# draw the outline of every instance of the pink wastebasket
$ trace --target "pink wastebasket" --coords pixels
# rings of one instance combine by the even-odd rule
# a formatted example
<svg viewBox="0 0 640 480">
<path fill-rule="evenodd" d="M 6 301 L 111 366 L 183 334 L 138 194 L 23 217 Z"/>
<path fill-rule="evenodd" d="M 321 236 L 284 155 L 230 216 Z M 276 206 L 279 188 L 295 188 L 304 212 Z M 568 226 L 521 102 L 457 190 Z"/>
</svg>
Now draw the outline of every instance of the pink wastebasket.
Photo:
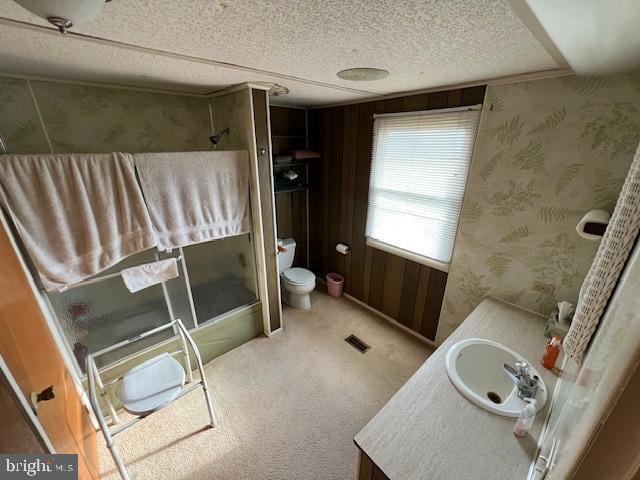
<svg viewBox="0 0 640 480">
<path fill-rule="evenodd" d="M 341 296 L 343 291 L 344 282 L 345 280 L 343 276 L 337 273 L 328 273 L 326 276 L 328 294 L 336 298 Z"/>
</svg>

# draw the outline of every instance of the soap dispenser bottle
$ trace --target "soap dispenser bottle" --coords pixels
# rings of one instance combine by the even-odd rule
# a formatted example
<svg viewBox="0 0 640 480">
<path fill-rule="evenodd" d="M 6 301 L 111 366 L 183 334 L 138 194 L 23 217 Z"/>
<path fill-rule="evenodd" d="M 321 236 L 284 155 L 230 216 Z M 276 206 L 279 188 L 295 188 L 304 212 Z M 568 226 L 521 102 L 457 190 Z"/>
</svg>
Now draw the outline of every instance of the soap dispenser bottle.
<svg viewBox="0 0 640 480">
<path fill-rule="evenodd" d="M 536 400 L 531 398 L 524 407 L 521 412 L 519 416 L 513 429 L 513 432 L 516 436 L 521 438 L 524 437 L 533 424 L 536 414 L 535 404 Z"/>
<path fill-rule="evenodd" d="M 551 370 L 555 367 L 556 362 L 560 352 L 562 342 L 560 336 L 554 336 L 547 344 L 546 348 L 541 360 L 541 363 L 546 369 Z"/>
</svg>

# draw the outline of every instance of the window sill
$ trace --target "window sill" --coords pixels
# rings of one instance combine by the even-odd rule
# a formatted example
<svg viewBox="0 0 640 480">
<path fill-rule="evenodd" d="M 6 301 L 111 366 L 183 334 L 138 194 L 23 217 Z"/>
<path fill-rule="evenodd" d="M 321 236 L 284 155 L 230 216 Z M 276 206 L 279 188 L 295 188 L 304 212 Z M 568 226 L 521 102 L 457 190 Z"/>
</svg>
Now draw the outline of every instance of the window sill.
<svg viewBox="0 0 640 480">
<path fill-rule="evenodd" d="M 366 245 L 370 247 L 390 253 L 403 258 L 435 269 L 443 272 L 448 273 L 449 269 L 449 264 L 445 263 L 410 252 L 380 241 L 374 239 L 366 236 Z"/>
</svg>

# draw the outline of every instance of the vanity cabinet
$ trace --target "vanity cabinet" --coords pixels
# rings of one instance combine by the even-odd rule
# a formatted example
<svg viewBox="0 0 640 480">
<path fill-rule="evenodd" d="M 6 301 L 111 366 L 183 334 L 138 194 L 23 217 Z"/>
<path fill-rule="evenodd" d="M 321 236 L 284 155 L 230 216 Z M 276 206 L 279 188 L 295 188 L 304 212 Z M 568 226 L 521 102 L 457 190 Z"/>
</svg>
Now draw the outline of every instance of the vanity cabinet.
<svg viewBox="0 0 640 480">
<path fill-rule="evenodd" d="M 379 467 L 363 452 L 359 450 L 359 461 L 358 480 L 387 480 L 389 479 Z"/>
<path fill-rule="evenodd" d="M 403 480 L 486 478 L 500 480 L 526 479 L 530 468 L 537 455 L 537 445 L 549 411 L 550 401 L 540 410 L 528 435 L 522 439 L 515 437 L 512 432 L 515 418 L 497 415 L 475 405 L 458 392 L 448 377 L 445 366 L 446 355 L 452 346 L 463 340 L 474 338 L 483 338 L 503 345 L 517 352 L 532 364 L 540 358 L 546 343 L 544 332 L 546 321 L 544 317 L 493 298 L 485 298 L 463 323 L 426 361 L 389 401 L 355 437 L 354 441 L 360 452 L 358 479 L 381 479 L 390 478 Z M 540 368 L 540 374 L 551 396 L 557 379 L 554 373 Z"/>
</svg>

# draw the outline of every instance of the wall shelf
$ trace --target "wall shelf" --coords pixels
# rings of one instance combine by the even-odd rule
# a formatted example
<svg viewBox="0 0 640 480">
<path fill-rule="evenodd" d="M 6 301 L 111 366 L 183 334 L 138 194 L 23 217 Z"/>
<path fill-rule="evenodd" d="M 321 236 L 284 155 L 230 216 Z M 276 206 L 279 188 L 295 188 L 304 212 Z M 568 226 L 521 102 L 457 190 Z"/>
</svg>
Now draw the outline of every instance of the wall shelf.
<svg viewBox="0 0 640 480">
<path fill-rule="evenodd" d="M 300 185 L 296 186 L 278 189 L 275 190 L 275 194 L 285 193 L 289 193 L 301 191 L 304 191 L 308 189 L 308 187 L 304 185 Z"/>
<path fill-rule="evenodd" d="M 293 163 L 281 164 L 275 163 L 273 164 L 274 168 L 280 168 L 299 167 L 306 167 L 310 165 L 307 163 L 295 162 Z"/>
<path fill-rule="evenodd" d="M 315 166 L 307 160 L 296 159 L 292 158 L 289 163 L 276 163 L 275 158 L 279 156 L 288 156 L 292 150 L 309 150 L 308 125 L 308 113 L 306 109 L 298 109 L 276 106 L 271 106 L 270 112 L 271 126 L 272 155 L 271 159 L 276 209 L 277 234 L 281 238 L 291 237 L 296 239 L 297 245 L 294 266 L 310 268 L 309 249 L 309 210 L 310 174 Z M 282 174 L 290 169 L 298 174 L 298 178 L 291 180 L 285 179 Z"/>
</svg>

